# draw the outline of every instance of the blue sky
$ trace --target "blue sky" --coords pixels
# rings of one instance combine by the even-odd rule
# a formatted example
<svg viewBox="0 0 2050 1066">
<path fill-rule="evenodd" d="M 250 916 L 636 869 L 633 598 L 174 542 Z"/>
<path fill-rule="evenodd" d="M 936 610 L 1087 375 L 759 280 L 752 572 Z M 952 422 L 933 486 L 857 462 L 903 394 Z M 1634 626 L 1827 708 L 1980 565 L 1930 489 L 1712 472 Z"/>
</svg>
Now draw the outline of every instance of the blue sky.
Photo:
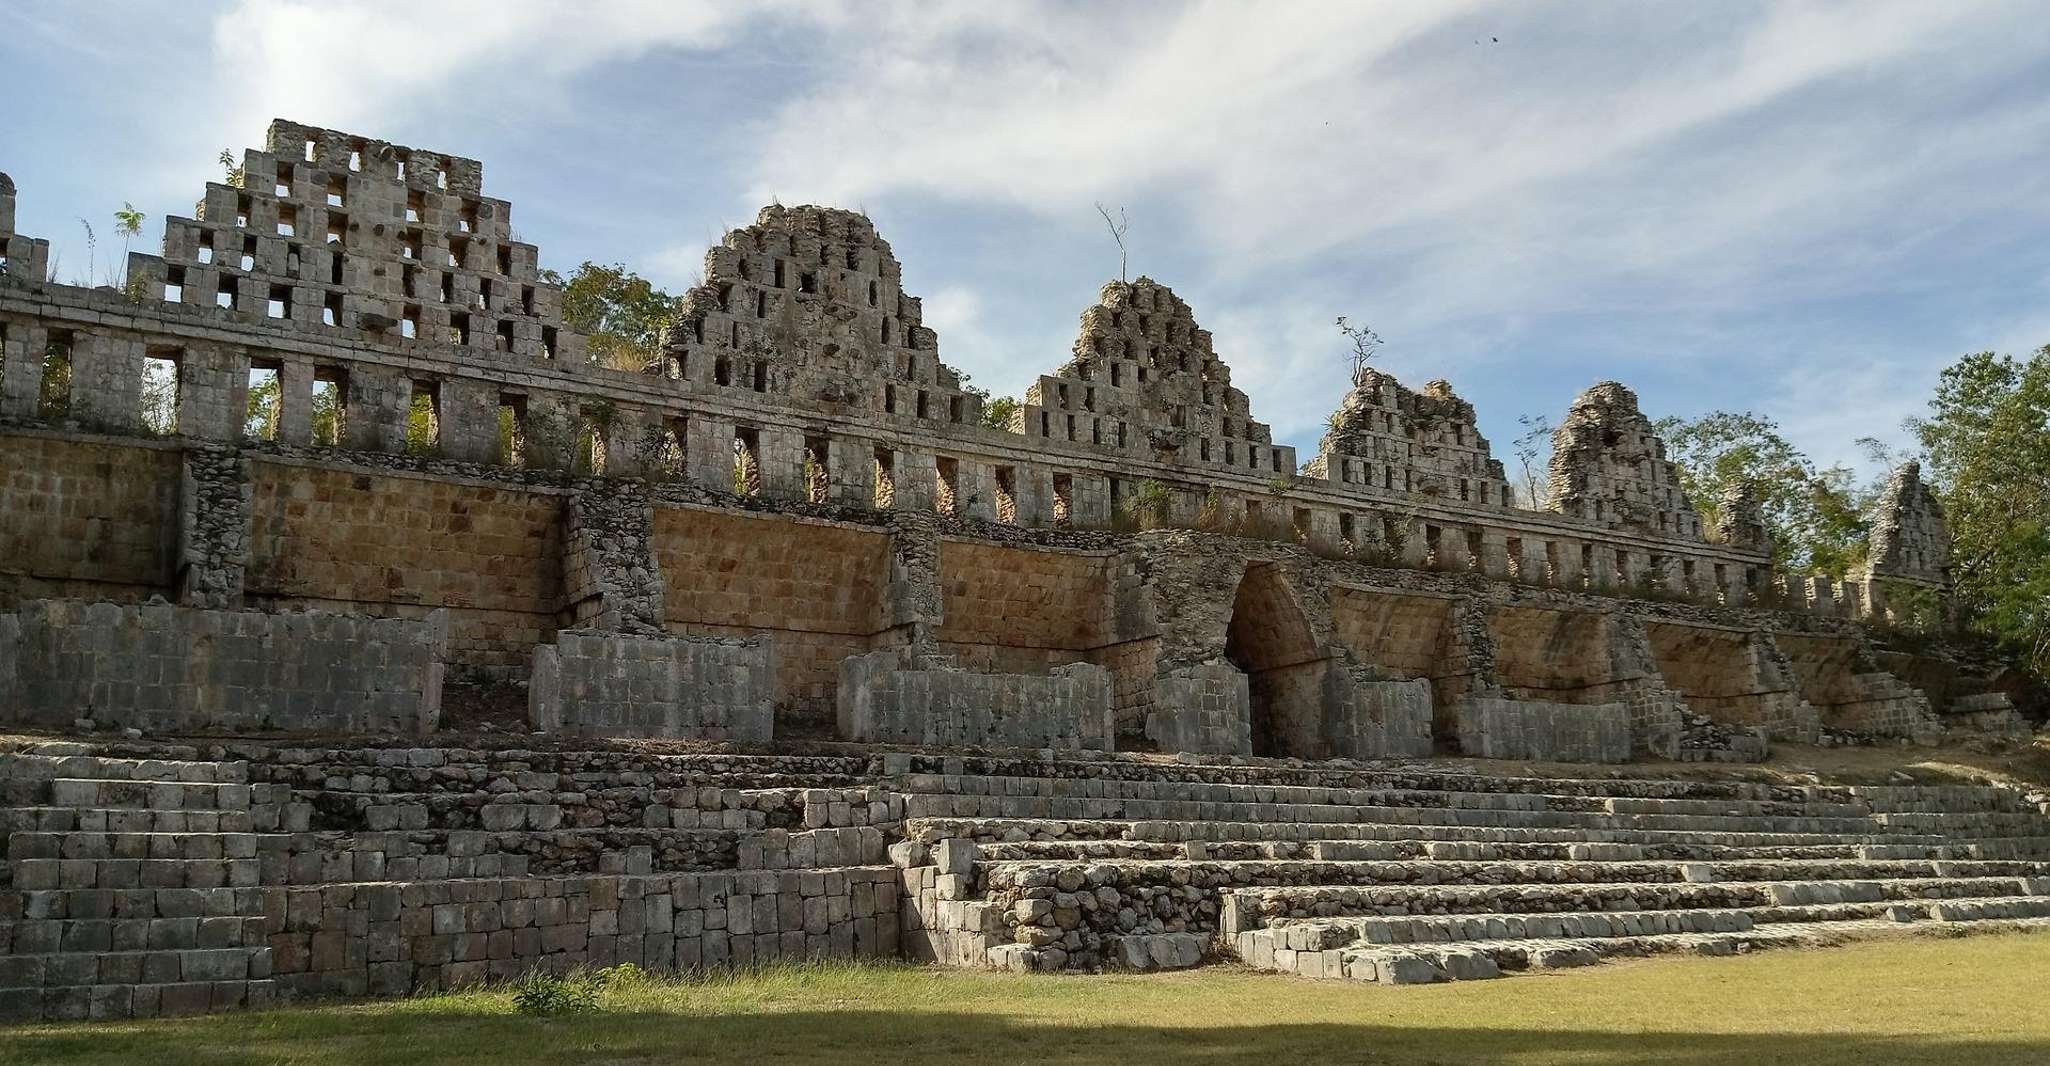
<svg viewBox="0 0 2050 1066">
<path fill-rule="evenodd" d="M 950 363 L 1004 393 L 1065 360 L 1080 313 L 1118 264 L 1094 203 L 1128 211 L 1133 265 L 1188 299 L 1260 416 L 1307 457 L 1344 384 L 1337 315 L 1368 322 L 1387 339 L 1384 366 L 1413 386 L 1442 376 L 1473 403 L 1503 459 L 1523 413 L 1558 415 L 1583 386 L 1610 377 L 1633 386 L 1652 415 L 1750 409 L 1775 417 L 1818 461 L 1855 460 L 1857 436 L 1898 437 L 1945 365 L 1968 350 L 2027 351 L 2050 341 L 2050 24 L 2040 3 L 1255 3 L 986 4 L 618 2 L 97 4 L 10 0 L 0 6 L 0 165 L 20 186 L 20 229 L 56 243 L 63 281 L 84 270 L 83 215 L 111 248 L 112 211 L 128 200 L 150 214 L 142 243 L 155 244 L 164 213 L 189 213 L 222 147 L 256 146 L 271 115 L 483 159 L 488 192 L 514 202 L 513 227 L 554 267 L 619 260 L 677 291 L 694 281 L 705 247 L 772 198 L 866 209 L 892 244 Z"/>
</svg>

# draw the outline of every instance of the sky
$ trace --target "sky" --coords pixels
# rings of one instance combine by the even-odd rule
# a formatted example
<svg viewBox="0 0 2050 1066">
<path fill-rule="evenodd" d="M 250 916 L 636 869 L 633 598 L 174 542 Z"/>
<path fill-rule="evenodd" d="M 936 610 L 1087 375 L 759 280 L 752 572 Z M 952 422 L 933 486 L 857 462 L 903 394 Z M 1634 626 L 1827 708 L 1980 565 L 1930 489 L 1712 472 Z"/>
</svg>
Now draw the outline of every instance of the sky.
<svg viewBox="0 0 2050 1066">
<path fill-rule="evenodd" d="M 677 293 L 697 280 L 705 248 L 771 200 L 862 209 L 891 243 L 947 362 L 1002 395 L 1065 362 L 1081 313 L 1120 264 L 1096 204 L 1129 216 L 1130 271 L 1166 283 L 1189 302 L 1260 418 L 1306 459 L 1346 386 L 1341 314 L 1387 340 L 1378 362 L 1413 388 L 1442 377 L 1470 402 L 1505 462 L 1523 415 L 1562 416 L 1576 392 L 1604 378 L 1630 384 L 1652 417 L 1747 409 L 1774 418 L 1819 463 L 1857 462 L 1859 436 L 1905 443 L 1899 422 L 1921 410 L 1942 368 L 1969 351 L 2027 352 L 2050 342 L 2050 28 L 2041 4 L 1988 2 L 1710 3 L 1552 2 L 965 3 L 504 0 L 130 3 L 0 1 L 0 168 L 19 185 L 19 230 L 53 240 L 65 282 L 86 269 L 85 219 L 107 270 L 114 210 L 127 201 L 149 214 L 138 247 L 160 241 L 162 215 L 190 214 L 223 148 L 257 147 L 272 116 L 483 160 L 486 192 L 513 202 L 513 229 L 553 268 L 618 261 Z"/>
</svg>

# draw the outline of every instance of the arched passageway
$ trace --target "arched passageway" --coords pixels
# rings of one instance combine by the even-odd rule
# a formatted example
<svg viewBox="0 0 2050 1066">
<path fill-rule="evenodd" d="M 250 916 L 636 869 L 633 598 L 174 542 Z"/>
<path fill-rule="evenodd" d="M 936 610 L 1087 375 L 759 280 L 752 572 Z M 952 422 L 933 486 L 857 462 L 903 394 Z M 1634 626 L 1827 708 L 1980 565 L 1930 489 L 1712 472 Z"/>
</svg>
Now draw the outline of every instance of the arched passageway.
<svg viewBox="0 0 2050 1066">
<path fill-rule="evenodd" d="M 1252 741 L 1254 755 L 1313 758 L 1323 756 L 1322 715 L 1325 676 L 1330 664 L 1327 652 L 1315 642 L 1310 625 L 1277 565 L 1256 563 L 1248 566 L 1236 591 L 1225 644 L 1226 658 L 1248 676 Z"/>
</svg>

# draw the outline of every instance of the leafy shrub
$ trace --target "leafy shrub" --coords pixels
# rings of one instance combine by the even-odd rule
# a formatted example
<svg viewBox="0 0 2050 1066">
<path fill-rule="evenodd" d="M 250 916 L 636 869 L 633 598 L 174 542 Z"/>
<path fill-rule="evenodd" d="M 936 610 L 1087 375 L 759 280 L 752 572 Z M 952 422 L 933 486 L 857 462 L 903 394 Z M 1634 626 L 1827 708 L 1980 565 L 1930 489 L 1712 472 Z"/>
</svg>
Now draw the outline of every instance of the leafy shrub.
<svg viewBox="0 0 2050 1066">
<path fill-rule="evenodd" d="M 524 975 L 513 984 L 513 1003 L 517 1013 L 533 1016 L 565 1016 L 595 1013 L 599 1008 L 598 996 L 605 982 L 603 974 L 580 971 L 558 976 L 535 970 Z"/>
</svg>

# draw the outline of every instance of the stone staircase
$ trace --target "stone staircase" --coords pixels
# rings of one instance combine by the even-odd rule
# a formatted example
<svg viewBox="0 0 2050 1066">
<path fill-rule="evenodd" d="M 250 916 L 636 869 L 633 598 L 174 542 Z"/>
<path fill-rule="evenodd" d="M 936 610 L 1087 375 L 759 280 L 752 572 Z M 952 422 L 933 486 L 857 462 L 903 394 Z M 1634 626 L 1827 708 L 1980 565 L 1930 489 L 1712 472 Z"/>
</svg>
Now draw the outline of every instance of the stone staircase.
<svg viewBox="0 0 2050 1066">
<path fill-rule="evenodd" d="M 0 892 L 0 1018 L 69 1020 L 188 1014 L 269 1003 L 273 994 L 260 881 L 257 806 L 244 763 L 98 757 L 76 745 L 44 744 L 34 753 L 0 754 L 0 832 L 6 847 L 6 881 Z"/>
<path fill-rule="evenodd" d="M 984 765 L 962 760 L 896 776 L 910 816 L 897 858 L 920 876 L 914 902 L 935 960 L 1025 970 L 1178 968 L 1230 956 L 1257 968 L 1305 975 L 1398 983 L 1475 978 L 1671 951 L 1715 954 L 1911 931 L 2050 927 L 2050 816 L 2015 793 L 2000 788 L 1796 786 L 1719 781 L 1517 779 L 1419 771 L 1246 770 L 1174 766 Z"/>
</svg>

